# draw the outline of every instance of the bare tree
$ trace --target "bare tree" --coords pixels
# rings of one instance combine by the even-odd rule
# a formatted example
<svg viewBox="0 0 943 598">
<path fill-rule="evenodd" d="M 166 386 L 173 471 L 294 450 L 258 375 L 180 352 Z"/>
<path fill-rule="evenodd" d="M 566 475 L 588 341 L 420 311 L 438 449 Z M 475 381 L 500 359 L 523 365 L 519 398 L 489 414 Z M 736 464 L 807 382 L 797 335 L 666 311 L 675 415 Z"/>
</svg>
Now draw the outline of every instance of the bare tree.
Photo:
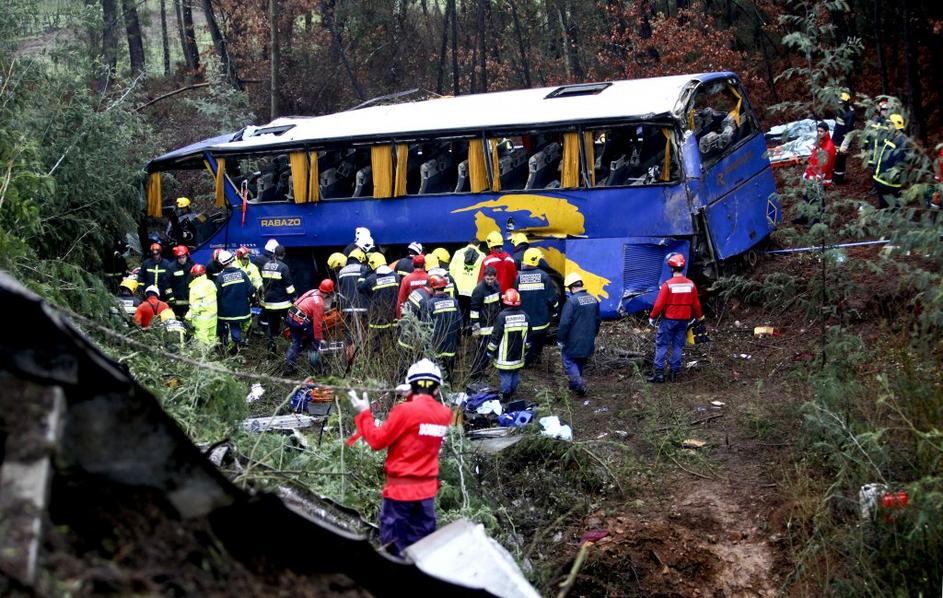
<svg viewBox="0 0 943 598">
<path fill-rule="evenodd" d="M 523 35 L 520 19 L 515 4 L 516 0 L 508 0 L 507 3 L 510 8 L 521 64 L 520 68 L 523 83 L 525 87 L 531 87 L 531 78 L 529 60 L 526 46 Z"/>
<path fill-rule="evenodd" d="M 117 64 L 117 48 L 118 40 L 116 32 L 117 18 L 118 17 L 116 0 L 101 0 L 103 15 L 102 44 L 102 55 L 104 63 L 108 69 L 111 75 L 115 72 Z"/>
<path fill-rule="evenodd" d="M 281 59 L 280 42 L 278 33 L 279 11 L 280 7 L 279 0 L 269 0 L 270 49 L 270 118 L 275 120 L 280 114 L 281 109 L 280 100 L 280 90 L 281 86 L 280 75 Z"/>
<path fill-rule="evenodd" d="M 192 13 L 192 0 L 174 0 L 179 3 L 179 15 L 182 26 L 181 35 L 184 55 L 189 71 L 196 72 L 200 69 L 199 51 L 196 42 L 195 31 Z"/>
<path fill-rule="evenodd" d="M 486 21 L 485 17 L 486 7 L 488 0 L 479 0 L 477 8 L 478 47 L 478 55 L 480 75 L 480 92 L 487 92 L 488 86 L 487 68 Z"/>
<path fill-rule="evenodd" d="M 449 9 L 451 16 L 451 50 L 452 66 L 453 94 L 456 96 L 460 95 L 460 90 L 459 67 L 457 49 L 457 22 L 456 5 L 455 0 L 448 0 Z"/>
<path fill-rule="evenodd" d="M 164 76 L 169 76 L 170 72 L 170 50 L 168 34 L 166 7 L 166 0 L 160 0 L 161 33 Z"/>
<path fill-rule="evenodd" d="M 238 76 L 234 62 L 228 50 L 227 42 L 220 29 L 216 18 L 212 0 L 203 0 L 203 7 L 206 21 L 216 50 L 219 56 L 222 71 L 225 79 L 236 89 L 243 89 Z"/>
<path fill-rule="evenodd" d="M 131 70 L 134 75 L 145 71 L 145 57 L 143 43 L 142 33 L 137 11 L 136 0 L 122 0 L 122 7 L 127 37 Z"/>
</svg>

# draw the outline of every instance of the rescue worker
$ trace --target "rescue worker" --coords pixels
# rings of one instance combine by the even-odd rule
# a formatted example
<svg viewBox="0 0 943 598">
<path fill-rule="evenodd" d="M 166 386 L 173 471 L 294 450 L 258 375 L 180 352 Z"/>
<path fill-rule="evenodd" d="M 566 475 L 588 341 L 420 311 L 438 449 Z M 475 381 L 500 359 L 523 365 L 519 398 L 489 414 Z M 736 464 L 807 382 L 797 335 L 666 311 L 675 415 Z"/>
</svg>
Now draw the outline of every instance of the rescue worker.
<svg viewBox="0 0 943 598">
<path fill-rule="evenodd" d="M 455 289 L 454 284 L 446 269 L 443 266 L 443 262 L 441 261 L 442 253 L 437 255 L 433 252 L 425 257 L 425 269 L 430 277 L 434 275 L 439 276 L 446 280 L 446 287 L 445 291 L 450 297 L 454 297 L 455 293 Z M 448 256 L 448 252 L 441 248 L 438 248 L 444 252 Z"/>
<path fill-rule="evenodd" d="M 359 399 L 353 390 L 349 394 L 351 404 L 358 413 L 354 420 L 358 433 L 348 442 L 352 444 L 361 435 L 373 450 L 388 449 L 385 465 L 386 481 L 382 492 L 383 500 L 379 517 L 381 542 L 394 555 L 400 554 L 405 548 L 436 530 L 435 498 L 439 485 L 438 476 L 441 445 L 453 416 L 452 411 L 441 403 L 437 397 L 442 378 L 439 368 L 428 359 L 423 359 L 410 366 L 405 379 L 410 388 L 406 400 L 393 406 L 385 422 L 377 426 L 366 392 Z"/>
<path fill-rule="evenodd" d="M 521 298 L 517 290 L 510 288 L 502 293 L 503 308 L 496 318 L 487 348 L 488 354 L 499 374 L 501 396 L 504 401 L 509 401 L 520 382 L 520 371 L 524 366 L 529 326 L 527 315 L 521 308 Z"/>
<path fill-rule="evenodd" d="M 105 255 L 106 275 L 110 290 L 114 293 L 118 293 L 120 288 L 120 284 L 126 277 L 128 270 L 127 256 L 130 249 L 126 241 L 120 238 L 116 238 L 111 249 L 110 253 Z"/>
<path fill-rule="evenodd" d="M 481 266 L 484 259 L 484 254 L 479 248 L 478 239 L 472 239 L 464 248 L 456 252 L 449 263 L 448 270 L 455 287 L 457 296 L 464 320 L 467 324 L 472 294 L 479 283 Z"/>
<path fill-rule="evenodd" d="M 522 308 L 526 314 L 530 328 L 528 335 L 529 348 L 526 355 L 525 366 L 529 367 L 535 364 L 540 358 L 551 319 L 558 306 L 557 293 L 548 274 L 538 267 L 542 254 L 538 248 L 529 248 L 524 254 L 522 261 L 523 269 L 518 274 L 514 284 L 520 295 Z"/>
<path fill-rule="evenodd" d="M 165 338 L 165 345 L 168 350 L 173 351 L 183 348 L 186 342 L 188 332 L 185 325 L 176 318 L 172 309 L 168 309 L 160 312 L 160 319 Z"/>
<path fill-rule="evenodd" d="M 360 248 L 354 248 L 348 255 L 346 264 L 338 274 L 338 301 L 342 312 L 346 313 L 348 317 L 366 312 L 366 297 L 360 292 L 358 285 L 371 272 L 366 263 L 366 255 Z"/>
<path fill-rule="evenodd" d="M 142 261 L 140 271 L 138 277 L 138 281 L 145 286 L 156 286 L 163 297 L 172 297 L 172 288 L 170 282 L 170 270 L 172 263 L 168 260 L 162 257 L 162 244 L 154 242 L 149 246 L 150 256 Z"/>
<path fill-rule="evenodd" d="M 134 322 L 142 328 L 148 328 L 154 317 L 158 315 L 166 309 L 170 309 L 167 303 L 159 299 L 160 295 L 158 288 L 154 285 L 150 285 L 145 290 L 145 300 L 137 308 L 134 315 Z"/>
<path fill-rule="evenodd" d="M 397 300 L 396 311 L 396 319 L 402 318 L 402 307 L 414 290 L 425 287 L 427 283 L 428 274 L 425 268 L 425 255 L 419 254 L 412 257 L 414 270 L 401 279 Z"/>
<path fill-rule="evenodd" d="M 400 283 L 399 278 L 395 272 L 387 265 L 385 257 L 381 253 L 375 252 L 368 255 L 368 264 L 372 271 L 358 283 L 358 289 L 366 298 L 368 313 L 368 325 L 370 330 L 386 336 L 392 329 L 396 313 L 396 306 Z"/>
<path fill-rule="evenodd" d="M 478 379 L 483 375 L 488 362 L 488 354 L 487 347 L 497 315 L 501 310 L 501 295 L 500 288 L 497 282 L 496 271 L 492 265 L 485 269 L 483 280 L 475 288 L 471 296 L 469 317 L 472 335 L 479 337 L 479 341 L 470 373 L 470 379 Z"/>
<path fill-rule="evenodd" d="M 272 255 L 262 268 L 261 275 L 263 282 L 263 290 L 262 307 L 264 311 L 266 338 L 269 351 L 275 352 L 275 340 L 281 332 L 281 324 L 288 309 L 291 305 L 296 292 L 290 270 L 283 260 L 285 253 L 285 248 L 276 242 L 272 244 L 274 240 L 270 240 L 265 247 L 270 249 Z"/>
<path fill-rule="evenodd" d="M 236 250 L 235 254 L 238 261 L 239 268 L 246 272 L 253 286 L 257 292 L 261 292 L 263 285 L 260 269 L 251 259 L 251 252 L 246 246 L 241 246 Z"/>
<path fill-rule="evenodd" d="M 834 167 L 833 179 L 836 184 L 843 184 L 845 180 L 845 172 L 848 152 L 853 135 L 849 134 L 855 129 L 856 114 L 851 95 L 847 92 L 841 92 L 839 100 L 839 108 L 835 118 L 835 125 L 832 136 L 832 141 L 837 149 Z"/>
<path fill-rule="evenodd" d="M 141 302 L 140 298 L 135 294 L 139 285 L 136 279 L 128 277 L 121 281 L 118 289 L 117 298 L 122 310 L 122 313 L 129 318 L 133 319 L 136 313 L 137 309 Z"/>
<path fill-rule="evenodd" d="M 414 241 L 408 245 L 408 255 L 400 259 L 394 264 L 393 269 L 398 275 L 402 279 L 414 270 L 414 265 L 413 258 L 423 254 L 423 247 L 421 243 Z"/>
<path fill-rule="evenodd" d="M 176 261 L 170 266 L 169 273 L 171 291 L 169 302 L 176 317 L 183 317 L 188 309 L 189 295 L 190 271 L 194 264 L 190 256 L 189 250 L 186 246 L 178 245 L 172 250 Z"/>
<path fill-rule="evenodd" d="M 888 98 L 882 98 L 878 103 L 876 112 L 866 124 L 863 133 L 860 147 L 865 156 L 865 168 L 873 175 L 878 152 L 883 145 L 884 140 L 891 130 L 891 126 L 888 119 L 890 108 Z"/>
<path fill-rule="evenodd" d="M 682 349 L 687 339 L 688 324 L 693 319 L 702 319 L 703 315 L 696 286 L 693 282 L 684 276 L 685 258 L 680 252 L 668 255 L 667 262 L 673 275 L 661 285 L 658 296 L 650 314 L 649 324 L 655 326 L 656 318 L 663 316 L 656 335 L 656 345 L 652 376 L 648 378 L 648 382 L 661 383 L 665 381 L 664 369 L 666 357 L 669 361 L 670 372 L 668 380 L 674 382 L 680 374 Z"/>
<path fill-rule="evenodd" d="M 910 156 L 910 143 L 903 131 L 905 127 L 904 118 L 899 114 L 891 114 L 889 118 L 892 128 L 891 132 L 882 140 L 882 145 L 876 153 L 876 157 L 873 177 L 873 191 L 877 198 L 879 209 L 890 207 L 889 199 L 893 198 L 895 204 L 899 200 L 902 186 L 907 180 Z"/>
<path fill-rule="evenodd" d="M 458 343 L 458 339 L 461 328 L 462 320 L 457 300 L 450 296 L 447 291 L 447 282 L 442 276 L 430 274 L 429 284 L 432 294 L 426 302 L 426 312 L 422 319 L 432 322 L 432 348 L 435 358 L 443 367 L 447 375 L 451 374 Z"/>
<path fill-rule="evenodd" d="M 503 250 L 503 240 L 499 232 L 493 231 L 487 235 L 485 243 L 489 249 L 489 253 L 482 262 L 482 268 L 479 280 L 483 277 L 484 268 L 491 266 L 495 267 L 498 282 L 502 292 L 512 288 L 516 279 L 517 271 L 513 257 Z"/>
<path fill-rule="evenodd" d="M 512 234 L 511 239 L 511 243 L 513 247 L 513 256 L 517 270 L 522 269 L 522 261 L 525 253 L 530 247 L 530 242 L 526 234 L 522 232 L 517 232 Z M 554 272 L 546 261 L 541 257 L 538 267 L 553 277 Z"/>
<path fill-rule="evenodd" d="M 291 344 L 286 355 L 286 371 L 290 374 L 294 372 L 297 356 L 304 350 L 319 352 L 320 345 L 324 337 L 324 317 L 335 289 L 334 282 L 329 279 L 323 279 L 317 289 L 310 290 L 300 296 L 287 311 L 286 322 L 291 335 Z"/>
<path fill-rule="evenodd" d="M 328 257 L 327 264 L 330 276 L 334 281 L 336 286 L 338 281 L 338 275 L 340 271 L 346 264 L 348 257 L 341 252 L 334 252 Z"/>
<path fill-rule="evenodd" d="M 175 203 L 176 207 L 168 220 L 168 224 L 165 232 L 167 238 L 175 240 L 179 245 L 194 245 L 196 238 L 196 225 L 197 217 L 191 211 L 191 200 L 186 197 L 178 197 Z"/>
<path fill-rule="evenodd" d="M 194 338 L 197 342 L 206 347 L 211 347 L 216 344 L 217 338 L 218 311 L 217 302 L 217 288 L 215 283 L 206 276 L 206 268 L 200 264 L 195 264 L 192 268 L 190 273 L 192 278 L 189 288 L 189 310 L 184 318 L 190 322 L 194 330 Z"/>
<path fill-rule="evenodd" d="M 827 123 L 820 121 L 816 127 L 816 143 L 809 156 L 806 169 L 803 178 L 806 183 L 804 194 L 805 212 L 793 220 L 794 224 L 808 225 L 809 219 L 807 215 L 810 211 L 818 212 L 812 222 L 818 222 L 824 212 L 825 202 L 825 190 L 832 185 L 832 175 L 836 152 L 835 146 L 831 140 Z M 816 205 L 817 209 L 809 208 Z"/>
<path fill-rule="evenodd" d="M 346 246 L 343 252 L 345 256 L 349 256 L 354 249 L 360 249 L 366 256 L 366 254 L 375 250 L 375 245 L 370 230 L 364 227 L 357 227 L 355 230 L 355 237 L 353 242 Z"/>
<path fill-rule="evenodd" d="M 251 300 L 255 290 L 247 274 L 234 264 L 235 256 L 231 252 L 223 250 L 218 257 L 223 269 L 217 277 L 216 281 L 218 304 L 218 335 L 223 345 L 227 345 L 231 336 L 232 344 L 229 350 L 231 354 L 237 353 L 241 347 L 246 346 L 246 340 L 242 338 L 242 327 L 245 321 L 251 318 Z M 287 309 L 282 311 L 272 313 L 283 313 Z"/>
<path fill-rule="evenodd" d="M 557 335 L 557 341 L 560 348 L 563 368 L 568 380 L 569 389 L 581 396 L 586 395 L 586 386 L 582 376 L 587 361 L 594 351 L 595 341 L 601 322 L 599 302 L 584 289 L 582 277 L 577 273 L 570 273 L 565 277 L 564 285 L 569 294 L 563 308 Z"/>
<path fill-rule="evenodd" d="M 214 281 L 223 268 L 218 259 L 220 252 L 224 249 L 220 248 L 215 248 L 212 254 L 212 258 L 209 264 L 205 267 L 207 279 Z"/>
</svg>

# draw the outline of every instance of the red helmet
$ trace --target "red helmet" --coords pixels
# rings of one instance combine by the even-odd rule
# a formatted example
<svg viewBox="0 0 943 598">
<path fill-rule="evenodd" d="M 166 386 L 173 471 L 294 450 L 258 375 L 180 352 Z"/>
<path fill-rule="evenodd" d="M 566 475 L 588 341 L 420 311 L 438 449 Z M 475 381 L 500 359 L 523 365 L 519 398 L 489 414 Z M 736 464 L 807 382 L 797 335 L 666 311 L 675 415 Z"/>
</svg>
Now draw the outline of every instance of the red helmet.
<svg viewBox="0 0 943 598">
<path fill-rule="evenodd" d="M 196 277 L 203 275 L 207 272 L 205 268 L 202 264 L 195 264 L 190 271 L 191 276 Z"/>
<path fill-rule="evenodd" d="M 516 289 L 510 288 L 503 293 L 502 297 L 502 301 L 504 305 L 511 306 L 520 306 L 521 302 L 521 298 L 519 293 Z"/>
<path fill-rule="evenodd" d="M 683 255 L 679 253 L 673 253 L 668 256 L 667 263 L 672 269 L 679 268 L 677 269 L 684 268 L 686 263 L 685 259 Z"/>
<path fill-rule="evenodd" d="M 179 245 L 174 247 L 173 251 L 174 257 L 180 257 L 189 255 L 189 249 L 185 246 Z"/>
<path fill-rule="evenodd" d="M 412 257 L 412 263 L 414 267 L 419 267 L 425 265 L 425 258 L 423 254 L 419 254 Z"/>
<path fill-rule="evenodd" d="M 428 278 L 427 285 L 433 289 L 445 289 L 448 285 L 448 281 L 442 276 L 437 275 L 433 275 Z"/>
<path fill-rule="evenodd" d="M 154 252 L 155 251 L 160 252 L 162 251 L 162 247 L 160 243 L 154 243 L 150 244 L 150 252 Z"/>
<path fill-rule="evenodd" d="M 218 261 L 218 258 L 219 254 L 222 250 L 222 248 L 217 248 L 213 250 L 213 252 L 212 257 L 213 261 Z"/>
<path fill-rule="evenodd" d="M 334 293 L 335 289 L 334 281 L 330 279 L 325 279 L 321 281 L 319 287 L 319 291 L 324 294 L 329 294 Z"/>
<path fill-rule="evenodd" d="M 247 247 L 243 246 L 242 246 L 237 249 L 235 253 L 237 258 L 243 258 L 249 255 L 250 251 Z"/>
</svg>

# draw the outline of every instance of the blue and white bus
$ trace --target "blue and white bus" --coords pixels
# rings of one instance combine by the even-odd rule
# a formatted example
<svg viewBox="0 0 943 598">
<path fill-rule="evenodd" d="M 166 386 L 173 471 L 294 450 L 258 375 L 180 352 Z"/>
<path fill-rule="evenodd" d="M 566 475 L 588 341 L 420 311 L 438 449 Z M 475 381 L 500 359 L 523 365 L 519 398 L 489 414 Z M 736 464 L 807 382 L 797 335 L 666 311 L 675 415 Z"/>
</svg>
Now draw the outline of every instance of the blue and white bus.
<svg viewBox="0 0 943 598">
<path fill-rule="evenodd" d="M 207 264 L 214 248 L 259 247 L 273 237 L 288 249 L 287 259 L 303 285 L 314 286 L 327 254 L 351 243 L 355 227 L 366 226 L 391 259 L 402 256 L 411 240 L 452 249 L 491 232 L 524 232 L 560 275 L 578 271 L 608 317 L 649 308 L 668 273 L 664 257 L 681 251 L 696 274 L 710 278 L 754 254 L 782 218 L 764 136 L 737 75 L 721 72 L 502 92 L 362 107 L 326 116 L 280 118 L 268 124 L 209 139 L 157 157 L 148 164 L 148 212 L 160 216 L 162 172 L 207 169 L 215 184 L 216 210 L 200 227 L 193 259 Z"/>
</svg>

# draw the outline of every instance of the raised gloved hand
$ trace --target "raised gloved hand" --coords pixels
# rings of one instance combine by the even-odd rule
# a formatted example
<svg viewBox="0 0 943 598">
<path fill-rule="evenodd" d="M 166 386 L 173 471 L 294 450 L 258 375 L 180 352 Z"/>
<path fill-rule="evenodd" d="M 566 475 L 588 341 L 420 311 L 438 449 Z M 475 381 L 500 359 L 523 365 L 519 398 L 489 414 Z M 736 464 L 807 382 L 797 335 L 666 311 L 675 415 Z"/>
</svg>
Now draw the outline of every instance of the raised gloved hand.
<svg viewBox="0 0 943 598">
<path fill-rule="evenodd" d="M 409 395 L 411 391 L 411 385 L 403 383 L 397 386 L 394 390 L 396 396 L 400 397 L 404 397 Z"/>
<path fill-rule="evenodd" d="M 356 391 L 349 389 L 348 394 L 352 407 L 359 413 L 369 409 L 370 403 L 366 390 L 362 394 L 362 398 L 358 398 Z"/>
</svg>

